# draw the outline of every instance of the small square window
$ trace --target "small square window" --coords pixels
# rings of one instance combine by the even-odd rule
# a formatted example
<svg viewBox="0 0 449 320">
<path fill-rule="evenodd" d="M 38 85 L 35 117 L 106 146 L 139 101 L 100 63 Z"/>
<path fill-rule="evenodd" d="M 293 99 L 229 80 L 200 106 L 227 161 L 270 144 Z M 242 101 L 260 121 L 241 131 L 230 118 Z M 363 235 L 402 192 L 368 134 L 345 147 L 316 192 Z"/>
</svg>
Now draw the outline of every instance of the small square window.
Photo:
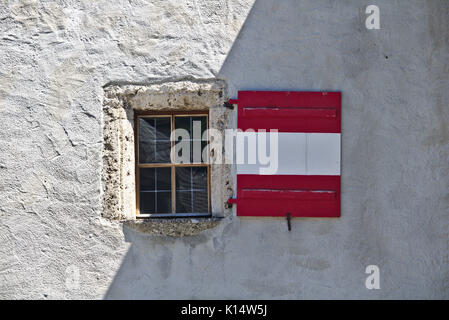
<svg viewBox="0 0 449 320">
<path fill-rule="evenodd" d="M 210 167 L 202 156 L 207 153 L 207 138 L 205 133 L 208 128 L 208 113 L 182 114 L 173 113 L 152 115 L 148 114 L 138 114 L 136 118 L 136 138 L 137 143 L 136 154 L 137 196 L 137 217 L 165 217 L 206 216 L 210 215 L 210 190 L 209 181 Z M 180 164 L 178 159 L 182 154 L 171 153 L 178 141 L 172 140 L 171 132 L 176 129 L 184 129 L 188 135 L 188 139 L 182 142 L 191 147 L 185 149 L 190 153 L 186 158 L 191 160 Z"/>
</svg>

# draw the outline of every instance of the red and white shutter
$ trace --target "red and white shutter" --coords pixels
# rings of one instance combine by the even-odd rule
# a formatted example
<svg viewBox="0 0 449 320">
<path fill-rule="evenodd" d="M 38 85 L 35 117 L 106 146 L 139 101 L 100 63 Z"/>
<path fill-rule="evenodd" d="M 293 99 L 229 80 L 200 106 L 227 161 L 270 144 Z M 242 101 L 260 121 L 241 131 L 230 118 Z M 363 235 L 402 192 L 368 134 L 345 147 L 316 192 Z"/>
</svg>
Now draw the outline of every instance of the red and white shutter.
<svg viewBox="0 0 449 320">
<path fill-rule="evenodd" d="M 239 91 L 237 100 L 229 101 L 238 105 L 238 128 L 244 131 L 248 129 L 258 130 L 263 128 L 268 132 L 272 129 L 278 129 L 278 171 L 274 174 L 260 174 L 261 164 L 237 164 L 237 191 L 236 198 L 229 201 L 237 204 L 237 216 L 286 216 L 287 212 L 293 217 L 340 217 L 340 161 L 341 139 L 341 92 Z M 237 133 L 238 140 L 242 133 Z"/>
</svg>

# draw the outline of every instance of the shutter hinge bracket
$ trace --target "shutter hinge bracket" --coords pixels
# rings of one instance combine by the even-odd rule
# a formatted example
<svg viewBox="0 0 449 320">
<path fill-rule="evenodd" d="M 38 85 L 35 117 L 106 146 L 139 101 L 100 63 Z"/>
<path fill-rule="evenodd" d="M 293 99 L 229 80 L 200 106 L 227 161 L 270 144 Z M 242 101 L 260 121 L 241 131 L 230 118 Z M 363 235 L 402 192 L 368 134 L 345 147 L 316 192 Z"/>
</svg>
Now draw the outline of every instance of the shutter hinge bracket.
<svg viewBox="0 0 449 320">
<path fill-rule="evenodd" d="M 229 101 L 225 102 L 224 103 L 224 107 L 228 108 L 229 109 L 234 109 L 234 104 L 237 104 L 238 103 L 237 99 L 229 99 Z"/>
<path fill-rule="evenodd" d="M 236 204 L 237 203 L 237 199 L 235 198 L 230 197 L 227 201 L 226 204 L 227 204 L 227 208 L 232 208 L 233 204 Z"/>
</svg>

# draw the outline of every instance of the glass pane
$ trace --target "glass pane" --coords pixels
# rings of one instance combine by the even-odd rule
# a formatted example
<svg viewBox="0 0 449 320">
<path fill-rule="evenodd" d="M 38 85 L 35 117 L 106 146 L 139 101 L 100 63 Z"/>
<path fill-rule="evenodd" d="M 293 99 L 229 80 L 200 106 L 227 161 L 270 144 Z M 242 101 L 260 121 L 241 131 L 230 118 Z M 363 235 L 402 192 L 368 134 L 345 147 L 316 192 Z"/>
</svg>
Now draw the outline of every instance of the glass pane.
<svg viewBox="0 0 449 320">
<path fill-rule="evenodd" d="M 192 167 L 192 186 L 194 190 L 200 189 L 205 190 L 207 190 L 207 182 L 208 178 L 207 173 L 207 168 L 205 167 Z"/>
<path fill-rule="evenodd" d="M 140 138 L 141 132 L 140 130 L 139 135 L 139 163 L 156 163 L 155 159 L 155 155 L 156 141 L 152 140 L 147 140 Z"/>
<path fill-rule="evenodd" d="M 171 163 L 170 156 L 171 142 L 169 141 L 156 141 L 156 145 L 155 162 L 158 163 Z"/>
<path fill-rule="evenodd" d="M 196 213 L 208 213 L 208 195 L 207 191 L 202 191 L 200 192 L 193 192 L 193 212 Z"/>
<path fill-rule="evenodd" d="M 189 133 L 190 138 L 191 136 L 191 117 L 177 116 L 175 116 L 175 129 L 184 129 L 188 131 Z"/>
<path fill-rule="evenodd" d="M 205 116 L 193 116 L 195 117 L 191 117 L 192 124 L 192 128 L 195 128 L 195 124 L 197 127 L 199 124 L 200 128 L 200 134 L 197 136 L 192 136 L 192 139 L 202 139 L 203 134 L 204 132 L 207 128 L 207 117 Z M 197 133 L 193 131 L 192 135 L 193 134 L 196 135 Z"/>
<path fill-rule="evenodd" d="M 204 158 L 203 157 L 203 152 L 205 147 L 206 149 L 208 142 L 206 141 L 192 141 L 191 144 L 191 157 L 190 159 L 191 163 L 203 163 L 207 162 L 207 158 Z M 196 157 L 194 157 L 194 154 L 196 154 Z M 207 157 L 207 153 L 206 156 Z"/>
<path fill-rule="evenodd" d="M 176 170 L 176 213 L 208 213 L 208 171 L 207 167 L 178 167 Z"/>
<path fill-rule="evenodd" d="M 202 156 L 204 153 L 205 148 L 207 148 L 208 142 L 206 141 L 202 141 L 201 144 L 202 145 L 201 148 Z M 202 158 L 202 161 L 200 162 L 204 163 L 208 161 L 207 157 L 209 156 L 206 152 L 205 158 Z"/>
<path fill-rule="evenodd" d="M 150 191 L 148 190 L 154 191 L 155 189 L 155 168 L 140 168 L 139 171 L 140 175 L 139 179 L 140 185 L 140 191 Z"/>
<path fill-rule="evenodd" d="M 194 141 L 201 141 L 204 133 L 207 128 L 207 116 L 175 116 L 175 129 L 184 129 L 189 132 L 190 150 L 184 150 L 184 152 L 190 152 L 190 163 L 200 163 L 205 162 L 202 158 L 202 151 L 207 142 L 203 141 L 198 144 Z M 180 154 L 176 155 L 178 160 L 175 162 L 180 163 L 183 158 Z M 178 143 L 182 137 L 178 137 L 177 141 Z"/>
<path fill-rule="evenodd" d="M 140 213 L 155 213 L 159 214 L 166 213 L 172 213 L 171 190 L 171 167 L 166 168 L 140 168 L 139 173 L 140 191 L 139 195 L 140 199 Z"/>
<path fill-rule="evenodd" d="M 158 191 L 170 191 L 171 189 L 171 169 L 172 168 L 169 167 L 165 168 L 155 168 L 156 172 L 156 184 L 157 182 L 156 189 Z"/>
<path fill-rule="evenodd" d="M 208 182 L 207 167 L 177 167 L 176 170 L 176 190 L 181 190 L 185 191 L 194 190 L 207 190 L 207 180 Z"/>
<path fill-rule="evenodd" d="M 174 149 L 175 163 L 179 164 L 180 163 L 191 163 L 191 154 L 190 150 L 191 148 L 191 144 L 190 140 L 186 140 L 188 141 L 177 142 Z"/>
<path fill-rule="evenodd" d="M 166 168 L 139 168 L 140 175 L 139 179 L 140 185 L 140 191 L 152 191 L 159 190 L 157 191 L 171 190 L 171 168 L 170 167 Z"/>
<path fill-rule="evenodd" d="M 170 141 L 171 123 L 170 118 L 162 117 L 157 117 L 156 120 L 156 138 L 157 140 L 161 140 Z"/>
<path fill-rule="evenodd" d="M 191 191 L 177 191 L 176 194 L 176 213 L 192 213 L 192 195 Z"/>
<path fill-rule="evenodd" d="M 191 168 L 189 167 L 179 167 L 175 169 L 176 190 L 178 191 L 179 190 L 190 191 L 192 186 L 191 183 Z"/>
<path fill-rule="evenodd" d="M 161 214 L 172 213 L 171 202 L 171 191 L 169 192 L 157 192 L 156 195 L 157 195 L 156 200 L 156 213 Z"/>
<path fill-rule="evenodd" d="M 201 141 L 197 140 L 191 142 L 191 160 L 190 158 L 191 163 L 201 163 L 202 161 L 202 152 Z"/>
<path fill-rule="evenodd" d="M 143 214 L 155 213 L 155 192 L 140 192 L 139 196 L 140 202 L 140 213 Z"/>
<path fill-rule="evenodd" d="M 170 117 L 141 117 L 139 120 L 139 163 L 170 163 L 170 149 L 171 145 L 170 141 L 171 119 Z"/>
<path fill-rule="evenodd" d="M 139 118 L 139 140 L 140 142 L 147 141 L 152 141 L 156 140 L 156 118 Z"/>
</svg>

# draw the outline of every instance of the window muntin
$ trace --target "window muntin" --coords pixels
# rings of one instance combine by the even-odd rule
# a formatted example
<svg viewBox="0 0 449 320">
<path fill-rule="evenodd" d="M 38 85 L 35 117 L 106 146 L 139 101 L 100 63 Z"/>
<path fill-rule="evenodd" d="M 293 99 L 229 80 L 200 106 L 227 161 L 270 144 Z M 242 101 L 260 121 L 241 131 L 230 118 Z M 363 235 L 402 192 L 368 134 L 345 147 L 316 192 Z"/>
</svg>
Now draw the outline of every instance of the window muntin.
<svg viewBox="0 0 449 320">
<path fill-rule="evenodd" d="M 140 114 L 136 116 L 136 175 L 137 217 L 170 217 L 193 216 L 210 216 L 210 166 L 202 158 L 203 151 L 207 151 L 208 138 L 203 134 L 208 128 L 208 112 L 182 114 L 177 113 L 165 114 Z M 184 129 L 189 133 L 190 163 L 180 163 L 175 153 L 171 154 L 171 149 L 180 141 L 172 141 L 170 135 L 171 131 L 179 128 Z"/>
</svg>

